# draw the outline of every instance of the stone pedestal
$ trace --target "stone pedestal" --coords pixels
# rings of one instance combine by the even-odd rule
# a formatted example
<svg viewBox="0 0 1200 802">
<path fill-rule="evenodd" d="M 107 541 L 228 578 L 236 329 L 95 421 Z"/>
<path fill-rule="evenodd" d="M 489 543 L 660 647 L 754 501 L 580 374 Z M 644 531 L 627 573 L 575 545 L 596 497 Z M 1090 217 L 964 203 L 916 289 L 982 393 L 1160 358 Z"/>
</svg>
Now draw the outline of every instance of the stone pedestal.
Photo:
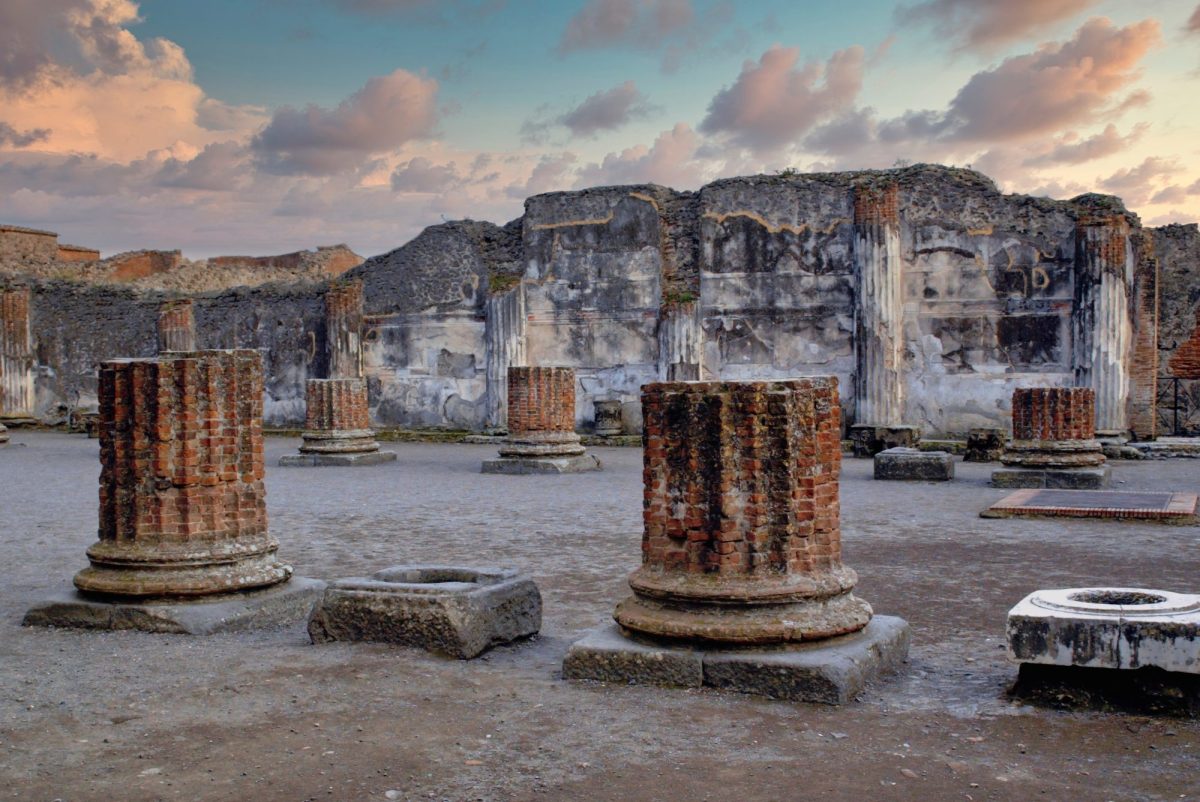
<svg viewBox="0 0 1200 802">
<path fill-rule="evenodd" d="M 1069 388 L 1017 388 L 1013 394 L 1013 439 L 1000 459 L 1005 468 L 993 472 L 992 484 L 998 487 L 1031 488 L 1042 487 L 1094 489 L 1108 486 L 1111 472 L 1094 433 L 1095 395 L 1091 388 L 1073 387 Z"/>
<path fill-rule="evenodd" d="M 0 423 L 0 446 L 6 445 L 9 441 L 9 435 L 7 427 Z"/>
<path fill-rule="evenodd" d="M 572 473 L 600 469 L 599 460 L 587 453 L 574 429 L 575 415 L 575 377 L 573 369 L 558 367 L 513 367 L 509 368 L 507 382 L 508 436 L 499 449 L 500 459 L 485 461 L 481 469 L 485 473 L 532 474 Z"/>
<path fill-rule="evenodd" d="M 856 660 L 868 676 L 902 662 L 907 646 L 907 626 L 895 619 L 868 632 L 872 608 L 852 593 L 858 576 L 841 562 L 838 484 L 840 465 L 840 413 L 836 377 L 821 377 L 773 382 L 700 382 L 651 384 L 643 387 L 644 449 L 643 563 L 629 580 L 633 595 L 620 603 L 614 613 L 621 634 L 598 631 L 571 648 L 563 673 L 573 678 L 711 685 L 811 701 L 840 702 L 850 695 L 846 684 L 817 693 L 805 679 L 818 667 Z M 644 672 L 646 650 L 664 655 L 653 659 L 690 665 L 685 683 Z M 821 672 L 837 686 L 840 671 Z"/>
<path fill-rule="evenodd" d="M 58 598 L 29 612 L 27 622 L 49 625 L 135 627 L 148 617 L 128 608 L 132 603 L 147 611 L 163 599 L 200 599 L 268 588 L 288 581 L 293 569 L 276 558 L 277 542 L 268 533 L 265 501 L 262 426 L 263 380 L 261 358 L 255 350 L 177 352 L 151 359 L 108 361 L 100 367 L 101 458 L 99 540 L 87 550 L 91 565 L 75 575 L 74 583 L 81 595 L 72 600 Z M 277 593 L 257 592 L 253 605 L 278 605 L 280 596 L 293 599 L 296 615 L 306 615 L 308 598 L 280 588 Z M 250 597 L 241 597 L 240 605 L 252 605 Z M 162 631 L 160 624 L 145 627 Z"/>
<path fill-rule="evenodd" d="M 381 450 L 370 427 L 366 383 L 363 379 L 349 378 L 345 379 L 311 379 L 306 384 L 306 426 L 299 454 L 280 457 L 279 465 L 294 467 L 370 465 L 396 461 L 396 452 Z"/>
<path fill-rule="evenodd" d="M 918 449 L 897 447 L 879 452 L 874 458 L 874 478 L 878 480 L 947 481 L 954 478 L 954 464 L 952 456 L 946 451 L 933 451 L 923 452 Z"/>
<path fill-rule="evenodd" d="M 596 400 L 594 404 L 595 435 L 605 437 L 615 436 L 622 434 L 622 403 L 618 400 Z"/>
<path fill-rule="evenodd" d="M 920 437 L 920 427 L 902 425 L 892 426 L 882 426 L 866 424 L 858 424 L 850 427 L 849 437 L 852 443 L 853 455 L 860 458 L 869 458 L 882 451 L 893 448 L 916 448 Z"/>
<path fill-rule="evenodd" d="M 160 307 L 157 323 L 158 345 L 158 352 L 188 352 L 197 350 L 197 343 L 193 304 L 192 299 L 175 299 L 163 303 Z"/>
<path fill-rule="evenodd" d="M 975 428 L 968 431 L 964 461 L 969 462 L 990 462 L 999 461 L 1003 454 L 1007 438 L 1005 430 L 998 428 Z"/>
</svg>

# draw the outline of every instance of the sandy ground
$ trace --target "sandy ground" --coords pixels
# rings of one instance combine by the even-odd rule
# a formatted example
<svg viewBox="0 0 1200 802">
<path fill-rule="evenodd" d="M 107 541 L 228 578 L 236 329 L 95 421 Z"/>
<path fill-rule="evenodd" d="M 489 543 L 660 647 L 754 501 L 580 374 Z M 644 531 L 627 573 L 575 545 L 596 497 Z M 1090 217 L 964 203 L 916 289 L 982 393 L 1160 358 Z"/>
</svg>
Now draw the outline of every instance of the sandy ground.
<svg viewBox="0 0 1200 802">
<path fill-rule="evenodd" d="M 1112 522 L 984 520 L 976 513 L 1005 492 L 986 486 L 990 466 L 959 464 L 959 479 L 948 485 L 872 482 L 869 461 L 846 460 L 842 486 L 844 558 L 861 576 L 858 592 L 880 612 L 908 618 L 915 638 L 908 671 L 841 709 L 780 702 L 728 693 L 563 682 L 559 661 L 574 637 L 607 619 L 639 557 L 641 457 L 638 449 L 598 449 L 605 472 L 551 478 L 480 475 L 479 462 L 495 453 L 490 446 L 394 444 L 399 462 L 371 468 L 269 469 L 270 518 L 283 555 L 303 575 L 325 578 L 357 575 L 401 562 L 438 561 L 516 566 L 534 576 L 545 597 L 545 621 L 540 637 L 466 663 L 383 645 L 310 645 L 302 626 L 247 635 L 199 637 L 22 629 L 21 614 L 82 566 L 96 527 L 97 443 L 76 435 L 16 431 L 0 459 L 0 799 L 61 800 L 539 799 L 644 800 L 916 799 L 1107 800 L 1193 799 L 1200 796 L 1200 722 L 1040 710 L 1008 701 L 1004 693 L 1017 674 L 1001 648 L 1006 610 L 1034 588 L 1118 583 L 1192 592 L 1200 587 L 1200 528 Z M 1200 461 L 1118 463 L 1114 478 L 1126 489 L 1196 489 Z M 268 465 L 296 446 L 292 440 L 269 439 Z"/>
</svg>

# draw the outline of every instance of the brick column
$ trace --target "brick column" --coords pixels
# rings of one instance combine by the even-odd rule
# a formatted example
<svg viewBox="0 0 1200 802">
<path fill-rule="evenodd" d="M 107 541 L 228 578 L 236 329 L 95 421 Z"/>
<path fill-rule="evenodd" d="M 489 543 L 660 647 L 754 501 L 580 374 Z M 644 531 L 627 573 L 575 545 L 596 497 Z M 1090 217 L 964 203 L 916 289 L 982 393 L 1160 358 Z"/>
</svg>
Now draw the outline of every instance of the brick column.
<svg viewBox="0 0 1200 802">
<path fill-rule="evenodd" d="M 854 192 L 854 257 L 856 272 L 856 323 L 855 340 L 857 360 L 855 379 L 855 424 L 893 427 L 902 424 L 904 397 L 902 367 L 904 348 L 903 325 L 903 284 L 899 229 L 898 188 L 894 183 L 879 187 L 859 186 Z"/>
<path fill-rule="evenodd" d="M 1159 328 L 1159 294 L 1158 290 L 1159 262 L 1155 253 L 1153 233 L 1143 229 L 1134 239 L 1136 258 L 1133 286 L 1132 321 L 1133 336 L 1130 359 L 1130 383 L 1127 415 L 1129 427 L 1139 441 L 1154 440 L 1157 435 L 1157 380 L 1159 372 L 1158 332 Z"/>
<path fill-rule="evenodd" d="M 158 345 L 158 352 L 188 352 L 197 350 L 197 341 L 192 299 L 175 299 L 163 302 L 160 307 L 157 323 Z"/>
<path fill-rule="evenodd" d="M 1076 386 L 1094 389 L 1096 407 L 1095 420 L 1097 432 L 1107 436 L 1121 436 L 1128 430 L 1127 407 L 1129 396 L 1129 363 L 1133 336 L 1129 302 L 1133 273 L 1133 256 L 1128 222 L 1123 214 L 1081 216 L 1076 225 L 1075 282 L 1073 321 L 1074 346 L 1073 359 Z"/>
<path fill-rule="evenodd" d="M 79 572 L 73 581 L 81 591 L 121 597 L 198 596 L 269 586 L 289 579 L 292 568 L 276 560 L 277 543 L 268 533 L 265 501 L 262 422 L 263 376 L 260 354 L 251 350 L 173 353 L 150 359 L 116 360 L 101 364 L 99 385 L 101 466 L 99 540 L 87 551 L 91 566 Z"/>
<path fill-rule="evenodd" d="M 335 280 L 325 294 L 327 331 L 328 378 L 358 378 L 363 376 L 363 349 L 362 336 L 364 315 L 363 290 L 362 280 Z"/>
<path fill-rule="evenodd" d="M 34 366 L 34 353 L 30 319 L 31 292 L 29 288 L 21 287 L 0 290 L 0 417 L 26 418 L 32 417 L 35 409 Z"/>
<path fill-rule="evenodd" d="M 573 369 L 560 367 L 524 367 L 510 366 L 507 378 L 507 405 L 508 437 L 506 442 L 499 450 L 502 457 L 581 456 L 585 451 L 575 430 L 575 375 Z"/>
<path fill-rule="evenodd" d="M 869 623 L 871 606 L 851 594 L 858 575 L 841 563 L 839 491 L 841 417 L 836 377 L 816 377 L 785 381 L 668 383 L 650 384 L 643 387 L 644 447 L 644 523 L 642 567 L 629 578 L 634 595 L 617 606 L 614 617 L 623 628 L 647 635 L 715 643 L 760 644 L 814 640 L 857 631 Z"/>
<path fill-rule="evenodd" d="M 379 446 L 369 422 L 366 380 L 357 379 L 312 379 L 307 382 L 306 428 L 300 453 L 366 453 L 378 451 Z"/>
<path fill-rule="evenodd" d="M 1000 458 L 1004 465 L 1023 467 L 1058 467 L 1065 468 L 1098 466 L 1106 461 L 1095 438 L 1095 392 L 1090 388 L 1073 387 L 1069 388 L 1017 388 L 1012 397 L 1013 440 Z"/>
</svg>

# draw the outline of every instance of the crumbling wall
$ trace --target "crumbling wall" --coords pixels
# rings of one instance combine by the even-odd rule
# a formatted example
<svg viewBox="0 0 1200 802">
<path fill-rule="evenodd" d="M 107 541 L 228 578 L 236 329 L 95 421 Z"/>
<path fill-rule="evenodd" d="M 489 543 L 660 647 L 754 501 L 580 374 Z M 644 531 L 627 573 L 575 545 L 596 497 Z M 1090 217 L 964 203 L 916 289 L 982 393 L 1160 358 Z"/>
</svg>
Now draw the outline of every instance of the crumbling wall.
<svg viewBox="0 0 1200 802">
<path fill-rule="evenodd" d="M 86 262 L 100 260 L 100 252 L 96 249 L 81 246 L 65 244 L 58 244 L 56 259 L 60 262 Z"/>
<path fill-rule="evenodd" d="M 1158 339 L 1160 380 L 1157 388 L 1158 434 L 1200 435 L 1200 229 L 1196 224 L 1182 225 L 1175 224 L 1153 229 L 1154 251 L 1159 270 L 1159 320 Z"/>
<path fill-rule="evenodd" d="M 170 251 L 143 250 L 119 254 L 104 260 L 112 280 L 122 282 L 131 281 L 168 272 L 178 267 L 183 261 L 182 253 L 178 250 Z"/>
<path fill-rule="evenodd" d="M 17 262 L 28 261 L 38 263 L 51 262 L 56 260 L 58 252 L 57 234 L 53 232 L 15 226 L 0 225 L 0 262 Z"/>
</svg>

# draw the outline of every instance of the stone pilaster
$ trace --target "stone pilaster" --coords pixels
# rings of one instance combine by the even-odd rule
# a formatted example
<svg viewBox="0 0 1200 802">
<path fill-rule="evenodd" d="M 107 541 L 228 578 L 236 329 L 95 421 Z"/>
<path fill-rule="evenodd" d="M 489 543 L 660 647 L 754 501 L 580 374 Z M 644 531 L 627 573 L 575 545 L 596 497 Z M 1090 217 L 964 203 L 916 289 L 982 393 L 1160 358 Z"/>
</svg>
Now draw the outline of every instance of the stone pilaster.
<svg viewBox="0 0 1200 802">
<path fill-rule="evenodd" d="M 721 382 L 649 384 L 643 388 L 644 445 L 643 564 L 629 579 L 634 595 L 616 607 L 615 618 L 622 627 L 648 636 L 730 644 L 763 644 L 815 640 L 853 632 L 865 627 L 873 614 L 869 605 L 851 595 L 858 576 L 841 562 L 839 492 L 841 418 L 836 377 L 817 377 L 777 382 Z"/>
<path fill-rule="evenodd" d="M 193 303 L 192 299 L 174 299 L 163 302 L 160 307 L 157 323 L 158 352 L 188 352 L 197 350 L 197 342 Z"/>
<path fill-rule="evenodd" d="M 855 424 L 894 427 L 902 424 L 904 397 L 902 368 L 904 348 L 903 325 L 903 268 L 900 252 L 898 189 L 895 184 L 880 187 L 860 186 L 854 192 L 854 257 L 856 273 L 856 323 L 855 338 L 857 361 L 855 380 Z"/>
<path fill-rule="evenodd" d="M 660 376 L 667 381 L 693 381 L 702 379 L 704 343 L 704 333 L 701 325 L 698 301 L 690 301 L 665 305 L 661 308 L 659 324 Z"/>
<path fill-rule="evenodd" d="M 1096 410 L 1095 422 L 1097 433 L 1108 436 L 1120 436 L 1128 431 L 1127 407 L 1130 387 L 1129 363 L 1133 336 L 1130 311 L 1130 289 L 1132 284 L 1134 259 L 1129 224 L 1123 214 L 1082 216 L 1077 222 L 1076 232 L 1073 328 L 1074 339 L 1073 362 L 1076 386 L 1094 389 Z"/>
<path fill-rule="evenodd" d="M 359 280 L 335 280 L 325 294 L 327 332 L 328 378 L 359 378 L 363 376 L 363 345 L 362 338 L 364 318 L 363 283 Z"/>
<path fill-rule="evenodd" d="M 599 469 L 599 461 L 587 453 L 575 429 L 575 374 L 573 369 L 562 367 L 527 367 L 511 366 L 507 372 L 507 416 L 508 436 L 499 449 L 501 459 L 486 461 L 482 470 L 487 473 L 561 473 Z"/>
<path fill-rule="evenodd" d="M 487 425 L 494 429 L 507 425 L 507 375 L 510 367 L 524 365 L 526 360 L 526 317 L 524 288 L 519 285 L 502 294 L 488 295 L 485 308 L 486 378 Z"/>
<path fill-rule="evenodd" d="M 0 290 L 0 417 L 19 418 L 32 418 L 36 406 L 34 380 L 34 352 L 30 318 L 31 290 L 25 286 Z"/>
<path fill-rule="evenodd" d="M 374 431 L 370 428 L 366 380 L 358 378 L 310 379 L 306 386 L 306 424 L 299 455 L 286 455 L 280 459 L 280 466 L 312 466 L 363 465 L 394 461 L 396 456 L 395 452 L 381 450 Z"/>
<path fill-rule="evenodd" d="M 104 362 L 100 370 L 100 456 L 101 460 L 99 540 L 87 551 L 91 565 L 75 575 L 75 586 L 86 593 L 120 597 L 199 596 L 265 587 L 288 580 L 292 568 L 276 560 L 277 543 L 268 533 L 265 501 L 262 422 L 263 376 L 260 354 L 251 350 L 172 353 L 155 358 Z"/>
</svg>

